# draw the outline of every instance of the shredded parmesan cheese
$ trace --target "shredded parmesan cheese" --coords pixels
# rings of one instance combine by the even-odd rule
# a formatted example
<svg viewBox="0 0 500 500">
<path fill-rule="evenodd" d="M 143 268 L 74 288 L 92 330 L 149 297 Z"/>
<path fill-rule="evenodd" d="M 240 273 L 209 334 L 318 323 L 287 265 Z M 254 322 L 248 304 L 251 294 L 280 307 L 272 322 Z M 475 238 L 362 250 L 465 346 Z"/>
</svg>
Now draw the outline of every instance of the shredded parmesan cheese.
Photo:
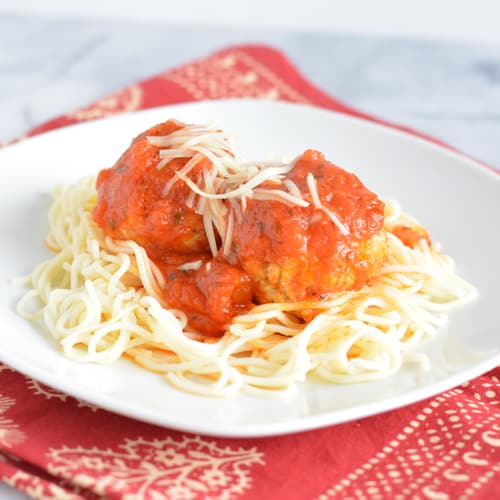
<svg viewBox="0 0 500 500">
<path fill-rule="evenodd" d="M 147 137 L 151 144 L 161 148 L 159 153 L 161 160 L 156 168 L 162 168 L 175 158 L 191 158 L 165 185 L 162 195 L 167 196 L 176 182 L 182 181 L 192 190 L 186 201 L 187 205 L 203 217 L 203 222 L 211 252 L 215 256 L 219 250 L 218 239 L 220 239 L 223 254 L 227 255 L 231 247 L 234 218 L 239 222 L 246 207 L 246 199 L 265 200 L 274 200 L 293 206 L 306 207 L 310 205 L 294 182 L 282 177 L 293 169 L 296 160 L 286 163 L 274 162 L 244 163 L 233 150 L 231 137 L 214 126 L 188 125 L 166 136 Z M 313 206 L 326 214 L 343 235 L 349 234 L 349 230 L 331 210 L 323 205 L 318 194 L 316 179 L 311 172 L 306 177 Z M 204 169 L 201 176 L 194 181 L 190 176 L 191 171 L 203 160 L 209 160 L 210 168 Z M 233 215 L 236 204 L 229 202 L 229 212 L 224 200 L 241 199 L 241 211 Z M 276 186 L 275 188 L 261 187 L 263 183 Z M 195 204 L 196 197 L 200 198 Z"/>
<path fill-rule="evenodd" d="M 197 270 L 201 267 L 202 263 L 202 260 L 198 260 L 190 262 L 181 265 L 179 266 L 178 267 L 179 270 Z"/>
<path fill-rule="evenodd" d="M 187 206 L 195 209 L 196 213 L 203 216 L 203 222 L 212 255 L 216 255 L 219 249 L 219 239 L 224 254 L 230 251 L 234 219 L 241 221 L 241 212 L 245 210 L 247 198 L 263 200 L 274 200 L 293 205 L 304 207 L 309 206 L 309 202 L 305 201 L 297 186 L 291 181 L 283 180 L 283 176 L 292 170 L 295 160 L 288 163 L 274 162 L 244 163 L 233 150 L 231 137 L 212 125 L 203 126 L 187 125 L 166 136 L 157 136 L 147 137 L 150 143 L 160 148 L 159 155 L 161 159 L 157 166 L 158 169 L 164 168 L 174 158 L 189 158 L 185 165 L 172 176 L 163 189 L 163 197 L 167 196 L 174 185 L 180 181 L 184 182 L 191 190 L 186 201 Z M 203 170 L 200 177 L 192 179 L 192 170 L 205 160 L 209 166 Z M 234 213 L 236 204 L 229 202 L 229 215 L 225 200 L 241 199 L 241 209 Z M 264 182 L 276 185 L 276 189 L 259 188 Z"/>
<path fill-rule="evenodd" d="M 307 183 L 311 196 L 312 201 L 314 206 L 328 215 L 328 216 L 341 232 L 344 236 L 345 235 L 349 234 L 349 230 L 338 218 L 335 214 L 321 203 L 317 189 L 317 184 L 313 174 L 308 172 L 307 179 Z"/>
<path fill-rule="evenodd" d="M 301 198 L 284 191 L 276 189 L 272 189 L 256 188 L 253 192 L 251 196 L 252 199 L 261 200 L 273 200 L 288 204 L 288 205 L 306 207 L 310 205 L 310 203 Z"/>
</svg>

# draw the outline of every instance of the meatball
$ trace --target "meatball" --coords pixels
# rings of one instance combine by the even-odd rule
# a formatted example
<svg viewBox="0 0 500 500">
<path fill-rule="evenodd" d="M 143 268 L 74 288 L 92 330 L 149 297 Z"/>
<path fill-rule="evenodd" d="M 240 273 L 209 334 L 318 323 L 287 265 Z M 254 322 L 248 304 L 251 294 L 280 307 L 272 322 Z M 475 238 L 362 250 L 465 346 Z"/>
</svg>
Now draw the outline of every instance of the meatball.
<svg viewBox="0 0 500 500">
<path fill-rule="evenodd" d="M 202 216 L 189 207 L 189 199 L 194 192 L 183 182 L 176 182 L 165 197 L 164 188 L 174 176 L 176 171 L 184 167 L 190 158 L 175 158 L 159 169 L 160 149 L 148 140 L 148 136 L 167 136 L 183 127 L 181 123 L 171 120 L 151 128 L 135 138 L 113 167 L 100 172 L 97 181 L 98 201 L 93 213 L 94 219 L 107 235 L 115 239 L 134 241 L 143 247 L 165 277 L 166 284 L 162 292 L 165 307 L 179 308 L 187 315 L 190 328 L 204 335 L 217 336 L 223 333 L 225 327 L 235 315 L 248 309 L 253 298 L 253 284 L 250 278 L 241 268 L 232 266 L 221 258 L 212 258 Z M 206 157 L 197 163 L 188 175 L 194 179 L 205 169 L 213 168 L 211 162 Z"/>
<path fill-rule="evenodd" d="M 129 147 L 121 156 L 113 167 L 100 171 L 97 181 L 98 201 L 93 213 L 96 223 L 112 238 L 124 240 L 132 240 L 144 247 L 150 256 L 160 255 L 167 249 L 172 252 L 188 252 L 205 251 L 209 248 L 201 216 L 186 204 L 191 189 L 182 182 L 177 182 L 167 197 L 163 196 L 163 191 L 168 181 L 185 165 L 189 158 L 174 158 L 161 169 L 156 168 L 160 161 L 159 148 L 148 141 L 147 136 L 165 136 L 185 126 L 179 122 L 170 120 L 149 129 L 134 139 Z M 193 176 L 197 174 L 208 160 L 203 160 L 190 172 Z"/>
<path fill-rule="evenodd" d="M 224 328 L 234 316 L 247 310 L 251 306 L 253 295 L 253 284 L 249 276 L 240 268 L 232 266 L 220 257 L 213 258 L 207 253 L 197 253 L 195 254 L 173 254 L 165 255 L 161 261 L 156 261 L 157 265 L 167 280 L 167 285 L 162 292 L 166 304 L 170 307 L 182 310 L 187 315 L 190 327 L 203 334 L 216 337 L 224 332 Z"/>
<path fill-rule="evenodd" d="M 249 199 L 239 221 L 234 226 L 231 259 L 238 262 L 254 281 L 257 300 L 262 303 L 271 302 L 322 300 L 332 293 L 360 289 L 373 272 L 385 262 L 387 255 L 387 239 L 383 228 L 384 216 L 384 204 L 377 196 L 366 188 L 356 176 L 327 161 L 322 153 L 308 149 L 296 162 L 293 168 L 285 177 L 296 185 L 310 206 L 304 207 L 283 203 L 276 200 Z M 320 203 L 315 202 L 310 187 L 313 181 Z M 269 182 L 261 186 L 270 189 L 276 189 L 276 185 Z M 331 215 L 339 220 L 340 224 L 335 223 Z"/>
</svg>

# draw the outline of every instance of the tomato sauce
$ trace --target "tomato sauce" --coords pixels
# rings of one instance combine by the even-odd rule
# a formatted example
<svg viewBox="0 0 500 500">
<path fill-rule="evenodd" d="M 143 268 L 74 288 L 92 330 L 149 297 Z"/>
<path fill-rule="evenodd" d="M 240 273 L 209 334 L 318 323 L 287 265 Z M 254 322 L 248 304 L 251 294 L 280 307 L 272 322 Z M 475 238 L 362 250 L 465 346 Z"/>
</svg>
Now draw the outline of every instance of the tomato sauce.
<svg viewBox="0 0 500 500">
<path fill-rule="evenodd" d="M 210 254 L 202 254 L 182 255 L 170 253 L 165 253 L 162 259 L 155 261 L 168 283 L 164 289 L 164 298 L 169 307 L 179 309 L 187 314 L 190 326 L 199 332 L 208 335 L 215 335 L 220 334 L 233 317 L 246 311 L 252 303 L 254 293 L 252 280 L 243 270 L 231 265 L 221 257 L 211 258 Z M 202 265 L 198 269 L 190 270 L 183 270 L 182 265 L 188 262 L 202 261 Z"/>
<path fill-rule="evenodd" d="M 171 120 L 152 128 L 135 138 L 130 146 L 122 155 L 112 168 L 101 170 L 97 180 L 98 202 L 93 213 L 95 221 L 110 236 L 116 239 L 132 240 L 144 247 L 151 256 L 162 255 L 166 249 L 177 252 L 208 251 L 208 242 L 205 235 L 202 217 L 185 204 L 190 191 L 189 187 L 179 180 L 166 198 L 162 194 L 168 181 L 185 165 L 189 158 L 173 159 L 161 169 L 156 168 L 160 161 L 159 148 L 148 141 L 146 137 L 167 135 L 183 127 L 178 122 Z M 199 163 L 190 174 L 194 177 L 209 164 L 208 159 Z"/>
<path fill-rule="evenodd" d="M 391 229 L 391 233 L 401 240 L 404 245 L 409 247 L 414 248 L 421 239 L 425 239 L 430 246 L 431 242 L 430 236 L 427 230 L 420 226 L 412 226 L 398 225 Z"/>
</svg>

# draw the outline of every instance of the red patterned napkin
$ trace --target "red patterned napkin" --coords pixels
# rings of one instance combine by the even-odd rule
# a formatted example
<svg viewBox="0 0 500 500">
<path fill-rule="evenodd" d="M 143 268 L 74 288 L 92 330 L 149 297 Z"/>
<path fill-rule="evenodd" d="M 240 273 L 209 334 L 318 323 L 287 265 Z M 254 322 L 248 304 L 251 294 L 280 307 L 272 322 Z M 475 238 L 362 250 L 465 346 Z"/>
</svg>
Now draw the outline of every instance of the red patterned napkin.
<svg viewBox="0 0 500 500">
<path fill-rule="evenodd" d="M 0 363 L 0 479 L 35 498 L 80 499 L 115 498 L 132 499 L 307 499 L 354 498 L 358 499 L 413 498 L 446 499 L 496 499 L 500 488 L 500 368 L 468 383 L 424 402 L 363 420 L 300 434 L 266 439 L 218 439 L 180 433 L 122 417 L 81 402 L 26 377 Z M 31 131 L 31 135 L 76 122 L 105 116 L 115 113 L 192 100 L 243 97 L 271 98 L 312 104 L 379 122 L 385 122 L 350 108 L 325 94 L 306 81 L 282 54 L 268 47 L 246 46 L 229 49 L 126 88 L 85 108 L 55 119 Z"/>
</svg>

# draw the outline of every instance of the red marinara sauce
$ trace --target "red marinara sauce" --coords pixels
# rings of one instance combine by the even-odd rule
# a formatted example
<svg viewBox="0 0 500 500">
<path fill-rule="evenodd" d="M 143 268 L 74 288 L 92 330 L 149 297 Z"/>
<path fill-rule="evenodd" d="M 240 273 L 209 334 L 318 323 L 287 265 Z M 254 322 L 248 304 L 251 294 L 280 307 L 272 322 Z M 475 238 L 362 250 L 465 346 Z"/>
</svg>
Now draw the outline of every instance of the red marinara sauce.
<svg viewBox="0 0 500 500">
<path fill-rule="evenodd" d="M 414 226 L 398 225 L 390 230 L 390 232 L 400 239 L 403 244 L 411 248 L 414 248 L 420 240 L 424 239 L 430 247 L 431 241 L 430 236 L 427 230 L 421 226 L 417 225 Z"/>
<path fill-rule="evenodd" d="M 212 336 L 220 334 L 233 317 L 246 311 L 252 303 L 254 293 L 253 284 L 250 278 L 241 268 L 231 265 L 221 257 L 211 258 L 210 254 L 182 255 L 167 252 L 161 260 L 157 260 L 156 263 L 167 280 L 167 284 L 164 289 L 164 298 L 169 307 L 182 310 L 188 317 L 189 325 L 200 333 Z M 182 264 L 201 261 L 200 268 L 193 270 L 182 270 Z"/>
<path fill-rule="evenodd" d="M 167 197 L 162 194 L 166 184 L 187 162 L 190 158 L 177 158 L 172 160 L 159 170 L 157 166 L 161 160 L 159 148 L 148 141 L 147 136 L 166 136 L 182 128 L 183 124 L 173 120 L 155 126 L 136 137 L 112 168 L 102 170 L 99 174 L 97 180 L 98 201 L 93 213 L 96 223 L 111 237 L 122 240 L 132 240 L 144 247 L 150 256 L 163 255 L 165 251 L 174 252 L 199 252 L 208 251 L 209 247 L 205 234 L 202 217 L 185 204 L 191 189 L 181 181 L 177 181 Z M 194 179 L 202 169 L 210 165 L 210 161 L 206 160 L 199 163 L 190 174 Z"/>
</svg>

